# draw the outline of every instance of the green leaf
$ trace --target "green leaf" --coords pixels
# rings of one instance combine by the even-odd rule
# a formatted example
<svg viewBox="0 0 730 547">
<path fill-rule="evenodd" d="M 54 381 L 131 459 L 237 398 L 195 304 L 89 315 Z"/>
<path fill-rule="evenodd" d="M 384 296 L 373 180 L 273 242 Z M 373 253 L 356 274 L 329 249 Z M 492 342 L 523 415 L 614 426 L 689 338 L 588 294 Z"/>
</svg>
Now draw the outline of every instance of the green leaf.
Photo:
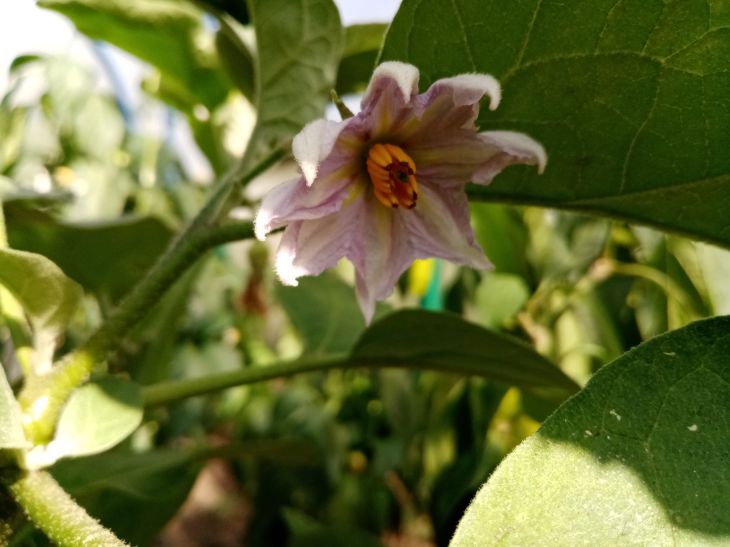
<svg viewBox="0 0 730 547">
<path fill-rule="evenodd" d="M 356 528 L 339 525 L 327 526 L 313 519 L 307 515 L 294 509 L 284 509 L 284 518 L 291 534 L 291 538 L 287 544 L 290 547 L 318 547 L 324 545 L 331 547 L 377 547 L 383 544 L 378 538 Z"/>
<path fill-rule="evenodd" d="M 537 176 L 533 167 L 510 168 L 490 186 L 471 189 L 472 198 L 568 208 L 598 213 L 644 223 L 730 246 L 726 212 L 730 204 L 730 112 L 726 107 L 730 82 L 730 10 L 723 0 L 694 0 L 663 2 L 594 0 L 532 1 L 506 4 L 496 0 L 404 0 L 387 34 L 382 58 L 408 61 L 420 67 L 423 87 L 442 77 L 470 71 L 493 73 L 503 84 L 503 102 L 495 113 L 483 109 L 478 122 L 483 129 L 509 129 L 527 132 L 545 145 L 550 160 L 544 176 Z"/>
<path fill-rule="evenodd" d="M 365 323 L 351 287 L 331 272 L 319 276 L 302 278 L 297 287 L 278 286 L 277 291 L 278 298 L 302 340 L 305 354 L 320 353 L 337 353 L 347 351 L 353 346 L 359 336 L 365 328 Z"/>
<path fill-rule="evenodd" d="M 375 66 L 377 56 L 380 50 L 387 25 L 383 24 L 364 24 L 345 27 L 345 44 L 337 75 L 336 91 L 341 95 L 361 91 L 367 86 Z"/>
<path fill-rule="evenodd" d="M 53 260 L 72 278 L 88 289 L 97 292 L 106 292 L 115 300 L 128 291 L 141 277 L 164 250 L 173 232 L 156 218 L 127 218 L 111 221 L 88 223 L 68 223 L 59 221 L 44 213 L 24 207 L 20 204 L 5 204 L 9 242 L 13 247 L 42 254 Z"/>
<path fill-rule="evenodd" d="M 141 423 L 143 413 L 141 391 L 138 385 L 123 379 L 109 376 L 92 381 L 74 391 L 62 411 L 50 449 L 56 457 L 81 456 L 102 452 L 116 445 L 132 433 Z"/>
<path fill-rule="evenodd" d="M 232 17 L 225 13 L 219 13 L 218 17 L 221 27 L 216 34 L 215 43 L 222 66 L 231 80 L 247 98 L 254 99 L 254 59 L 243 38 L 244 27 Z"/>
<path fill-rule="evenodd" d="M 0 449 L 12 449 L 27 448 L 29 445 L 25 438 L 22 423 L 22 416 L 20 407 L 6 378 L 4 367 L 0 363 Z"/>
<path fill-rule="evenodd" d="M 342 47 L 343 33 L 337 8 L 331 0 L 302 0 L 294 3 L 289 0 L 250 0 L 249 8 L 255 27 L 257 43 L 257 55 L 255 67 L 257 122 L 249 145 L 249 154 L 256 157 L 263 149 L 274 148 L 282 144 L 300 130 L 303 125 L 313 119 L 322 116 L 330 91 L 334 85 L 337 67 Z"/>
<path fill-rule="evenodd" d="M 38 254 L 10 249 L 0 249 L 0 283 L 11 292 L 23 308 L 33 329 L 34 345 L 37 352 L 37 365 L 41 368 L 50 364 L 56 340 L 64 331 L 83 295 L 81 287 L 66 276 L 62 270 L 48 258 Z"/>
<path fill-rule="evenodd" d="M 476 304 L 478 308 L 478 316 L 481 323 L 488 328 L 500 328 L 511 322 L 527 301 L 530 294 L 527 286 L 521 277 L 510 274 L 494 272 L 488 272 L 483 278 L 476 291 Z"/>
<path fill-rule="evenodd" d="M 133 545 L 150 545 L 165 523 L 175 514 L 186 498 L 201 467 L 192 450 L 161 450 L 139 454 L 119 453 L 115 452 L 84 458 L 59 461 L 51 470 L 58 482 L 86 508 L 88 512 Z"/>
<path fill-rule="evenodd" d="M 727 544 L 730 540 L 730 468 L 728 464 L 730 440 L 730 360 L 730 317 L 702 321 L 648 341 L 600 370 L 581 393 L 572 398 L 544 423 L 543 427 L 510 455 L 485 485 L 467 511 L 456 532 L 452 546 L 492 545 L 558 545 L 573 544 L 628 545 L 686 545 Z"/>
<path fill-rule="evenodd" d="M 404 310 L 389 315 L 372 325 L 362 336 L 352 350 L 352 360 L 367 366 L 368 362 L 431 369 L 459 374 L 472 374 L 487 377 L 501 382 L 547 393 L 565 394 L 577 390 L 576 384 L 549 361 L 537 353 L 527 344 L 517 339 L 490 331 L 467 322 L 455 315 L 414 310 Z"/>
<path fill-rule="evenodd" d="M 166 85 L 177 90 L 179 94 L 190 96 L 210 109 L 222 102 L 228 91 L 228 82 L 218 68 L 214 49 L 207 43 L 202 24 L 203 14 L 190 3 L 173 0 L 135 0 L 119 1 L 97 0 L 40 0 L 40 6 L 58 11 L 73 21 L 80 31 L 93 39 L 104 40 L 123 49 L 158 68 L 166 80 Z"/>
<path fill-rule="evenodd" d="M 485 203 L 474 203 L 471 207 L 471 215 L 477 240 L 497 271 L 518 275 L 525 279 L 530 279 L 530 268 L 526 257 L 528 244 L 528 232 L 517 208 L 502 205 Z"/>
</svg>

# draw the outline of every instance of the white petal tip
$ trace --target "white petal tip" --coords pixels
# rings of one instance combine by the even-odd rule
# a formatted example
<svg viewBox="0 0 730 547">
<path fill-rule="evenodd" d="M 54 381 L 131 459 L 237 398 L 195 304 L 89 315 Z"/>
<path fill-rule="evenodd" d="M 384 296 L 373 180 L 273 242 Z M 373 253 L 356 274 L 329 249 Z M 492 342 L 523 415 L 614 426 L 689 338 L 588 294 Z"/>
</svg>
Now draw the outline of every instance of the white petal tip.
<svg viewBox="0 0 730 547">
<path fill-rule="evenodd" d="M 301 268 L 296 267 L 294 263 L 294 255 L 280 247 L 276 259 L 275 268 L 277 275 L 282 283 L 287 286 L 298 286 L 298 278 L 307 273 L 300 270 Z"/>
<path fill-rule="evenodd" d="M 410 64 L 397 61 L 389 61 L 381 64 L 376 68 L 371 79 L 368 87 L 364 95 L 363 102 L 365 103 L 370 96 L 374 88 L 381 79 L 389 79 L 395 82 L 402 94 L 405 101 L 409 101 L 411 96 L 418 93 L 418 89 L 419 73 L 418 68 Z"/>
<path fill-rule="evenodd" d="M 316 162 L 306 161 L 302 161 L 300 164 L 301 171 L 306 181 L 307 186 L 311 186 L 315 179 L 317 175 L 318 171 L 318 165 Z"/>
<path fill-rule="evenodd" d="M 262 218 L 262 214 L 258 214 L 254 222 L 254 234 L 257 240 L 264 241 L 270 229 L 268 225 L 268 220 L 270 219 Z"/>
<path fill-rule="evenodd" d="M 443 86 L 451 88 L 455 102 L 457 106 L 468 104 L 477 103 L 485 96 L 489 96 L 489 109 L 494 110 L 499 106 L 501 99 L 501 87 L 498 81 L 492 76 L 488 74 L 472 73 L 467 73 L 439 80 L 433 84 L 439 87 Z"/>
<path fill-rule="evenodd" d="M 294 138 L 292 144 L 292 151 L 299 165 L 308 187 L 312 185 L 317 176 L 320 164 L 331 152 L 344 125 L 345 124 L 324 119 L 318 119 L 307 124 Z"/>
<path fill-rule="evenodd" d="M 543 174 L 547 165 L 548 160 L 547 155 L 542 145 L 536 142 L 537 146 L 535 152 L 535 156 L 537 160 L 537 166 L 538 174 L 541 175 Z"/>
</svg>

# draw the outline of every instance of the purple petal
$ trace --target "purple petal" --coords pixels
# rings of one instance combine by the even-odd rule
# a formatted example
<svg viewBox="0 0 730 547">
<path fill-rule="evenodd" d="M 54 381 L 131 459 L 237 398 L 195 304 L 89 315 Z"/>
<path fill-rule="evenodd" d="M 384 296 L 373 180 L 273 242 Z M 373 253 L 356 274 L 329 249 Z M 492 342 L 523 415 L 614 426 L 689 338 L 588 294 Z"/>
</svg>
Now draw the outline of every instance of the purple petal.
<svg viewBox="0 0 730 547">
<path fill-rule="evenodd" d="M 291 222 L 286 229 L 280 243 L 276 258 L 276 270 L 283 284 L 296 286 L 298 278 L 305 275 L 317 275 L 329 268 L 334 267 L 341 258 L 347 255 L 355 240 L 359 237 L 358 228 L 362 221 L 363 213 L 363 199 L 361 197 L 351 201 L 336 213 L 317 219 Z"/>
<path fill-rule="evenodd" d="M 434 187 L 462 187 L 469 181 L 481 165 L 489 162 L 492 158 L 500 153 L 500 149 L 481 140 L 474 131 L 461 130 L 427 142 L 416 143 L 405 149 L 416 164 L 416 176 L 419 183 L 427 183 Z"/>
<path fill-rule="evenodd" d="M 471 178 L 472 182 L 480 184 L 488 184 L 502 170 L 507 166 L 518 163 L 538 166 L 538 171 L 541 175 L 547 163 L 547 155 L 542 145 L 530 137 L 522 133 L 507 131 L 491 131 L 478 134 L 480 140 L 496 148 L 500 151 L 486 162 L 481 165 Z"/>
<path fill-rule="evenodd" d="M 546 153 L 541 145 L 528 136 L 521 133 L 502 131 L 486 132 L 478 134 L 462 131 L 456 134 L 442 136 L 429 142 L 417 143 L 406 150 L 417 165 L 417 177 L 419 181 L 429 183 L 435 187 L 451 187 L 460 186 L 468 182 L 487 184 L 506 167 L 513 164 L 537 165 L 541 174 L 547 161 Z"/>
<path fill-rule="evenodd" d="M 446 137 L 467 130 L 471 133 L 475 132 L 475 121 L 478 115 L 481 98 L 490 96 L 490 108 L 496 108 L 501 98 L 500 84 L 491 76 L 484 74 L 464 74 L 448 78 L 438 80 L 424 93 L 415 99 L 412 119 L 405 123 L 398 130 L 398 138 L 407 147 L 419 142 L 441 141 Z"/>
<path fill-rule="evenodd" d="M 414 65 L 393 61 L 380 64 L 375 70 L 361 102 L 362 111 L 372 109 L 377 103 L 381 101 L 384 95 L 392 94 L 393 98 L 398 98 L 403 104 L 407 104 L 418 92 L 419 71 Z"/>
<path fill-rule="evenodd" d="M 470 223 L 468 202 L 465 193 L 461 190 L 432 188 L 421 184 L 417 206 L 412 210 L 403 213 L 403 219 L 408 231 L 409 240 L 416 252 L 417 258 L 438 257 L 457 263 L 480 269 L 490 269 L 492 265 L 485 256 L 483 251 L 476 241 Z"/>
<path fill-rule="evenodd" d="M 384 207 L 370 194 L 364 201 L 363 216 L 357 229 L 357 238 L 353 240 L 348 256 L 355 266 L 356 272 L 356 290 L 359 303 L 367 323 L 371 320 L 375 307 L 375 302 L 386 298 L 391 294 L 398 279 L 410 265 L 415 257 L 414 250 L 408 241 L 408 233 L 403 220 L 403 210 L 395 210 Z"/>
<path fill-rule="evenodd" d="M 314 186 L 308 186 L 304 178 L 283 183 L 277 186 L 268 193 L 263 200 L 255 219 L 255 233 L 258 240 L 263 240 L 268 233 L 291 222 L 312 219 L 317 219 L 331 214 L 339 210 L 349 193 L 354 190 L 354 177 L 343 174 L 342 178 L 333 177 L 328 180 L 320 180 Z"/>
<path fill-rule="evenodd" d="M 412 103 L 417 96 L 419 75 L 417 68 L 412 65 L 398 62 L 387 62 L 378 66 L 375 71 L 361 103 L 362 110 L 357 116 L 370 128 L 366 140 L 390 139 L 402 123 L 412 117 Z"/>
</svg>

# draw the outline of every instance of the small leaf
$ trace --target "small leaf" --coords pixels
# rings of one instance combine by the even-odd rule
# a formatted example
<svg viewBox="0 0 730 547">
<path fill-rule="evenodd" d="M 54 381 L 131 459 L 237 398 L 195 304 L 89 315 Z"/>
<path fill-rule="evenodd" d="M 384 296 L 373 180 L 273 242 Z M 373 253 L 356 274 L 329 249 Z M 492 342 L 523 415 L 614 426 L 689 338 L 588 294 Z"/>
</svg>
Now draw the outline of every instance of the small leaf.
<svg viewBox="0 0 730 547">
<path fill-rule="evenodd" d="M 730 317 L 702 321 L 650 340 L 601 369 L 582 391 L 548 418 L 541 429 L 515 450 L 494 473 L 467 510 L 451 543 L 454 547 L 491 544 L 510 545 L 688 545 L 727 544 L 730 540 L 730 521 L 727 510 L 730 505 L 730 411 L 727 406 L 730 399 Z"/>
<path fill-rule="evenodd" d="M 185 500 L 201 467 L 201 463 L 192 450 L 161 450 L 137 454 L 133 454 L 115 451 L 90 457 L 59 461 L 51 470 L 54 477 L 89 513 L 133 545 L 152 545 L 163 526 L 175 513 Z"/>
<path fill-rule="evenodd" d="M 257 45 L 257 56 L 255 66 L 257 123 L 251 138 L 249 154 L 256 156 L 260 151 L 278 146 L 299 131 L 304 124 L 322 115 L 335 81 L 336 69 L 343 43 L 343 33 L 337 8 L 331 0 L 302 0 L 294 3 L 289 0 L 251 0 L 249 6 L 256 33 Z"/>
<path fill-rule="evenodd" d="M 345 44 L 337 75 L 337 82 L 335 88 L 340 95 L 361 91 L 367 86 L 375 66 L 377 56 L 380 50 L 387 25 L 383 24 L 364 24 L 348 26 L 345 30 Z"/>
<path fill-rule="evenodd" d="M 62 270 L 46 257 L 38 254 L 10 249 L 0 249 L 0 283 L 8 289 L 22 306 L 30 321 L 33 331 L 35 349 L 39 352 L 36 357 L 38 366 L 42 367 L 50 364 L 57 337 L 61 335 L 72 316 L 83 294 L 81 287 L 66 276 Z"/>
<path fill-rule="evenodd" d="M 27 448 L 29 445 L 25 438 L 22 423 L 22 417 L 20 407 L 7 380 L 3 366 L 0 363 L 0 449 L 12 449 Z"/>
<path fill-rule="evenodd" d="M 114 377 L 104 377 L 86 384 L 74 391 L 62 411 L 53 441 L 51 450 L 58 457 L 91 455 L 104 451 L 116 445 L 132 433 L 141 423 L 143 413 L 141 391 L 138 385 L 129 381 Z"/>
<path fill-rule="evenodd" d="M 222 66 L 231 80 L 248 100 L 253 100 L 255 93 L 254 70 L 254 59 L 242 36 L 244 27 L 228 14 L 222 13 L 218 16 L 221 27 L 216 34 L 215 43 Z"/>
<path fill-rule="evenodd" d="M 316 277 L 306 277 L 301 279 L 297 287 L 278 286 L 277 292 L 279 300 L 286 311 L 294 327 L 302 338 L 305 353 L 337 353 L 349 350 L 365 328 L 365 322 L 354 295 L 353 289 L 334 274 L 326 273 Z"/>
<path fill-rule="evenodd" d="M 387 363 L 392 365 L 431 369 L 459 374 L 470 374 L 483 376 L 508 384 L 535 390 L 562 393 L 577 391 L 577 385 L 553 364 L 537 353 L 527 344 L 517 339 L 490 331 L 465 321 L 456 315 L 413 310 L 404 310 L 389 315 L 374 324 L 364 333 L 355 346 L 351 355 L 353 360 L 366 366 L 370 363 Z"/>
<path fill-rule="evenodd" d="M 487 272 L 476 290 L 476 298 L 479 320 L 485 327 L 498 329 L 511 322 L 527 301 L 530 293 L 526 284 L 521 277 L 510 274 L 495 272 Z"/>
</svg>

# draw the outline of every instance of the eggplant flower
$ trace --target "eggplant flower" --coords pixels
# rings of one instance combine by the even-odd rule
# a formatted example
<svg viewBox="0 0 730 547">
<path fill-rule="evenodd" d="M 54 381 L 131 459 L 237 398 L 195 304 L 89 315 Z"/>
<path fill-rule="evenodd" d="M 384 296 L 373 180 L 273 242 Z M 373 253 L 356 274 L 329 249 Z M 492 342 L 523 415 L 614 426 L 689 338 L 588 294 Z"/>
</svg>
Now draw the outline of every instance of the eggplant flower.
<svg viewBox="0 0 730 547">
<path fill-rule="evenodd" d="M 339 123 L 323 119 L 311 122 L 293 139 L 293 153 L 303 176 L 274 188 L 264 199 L 255 221 L 256 236 L 261 240 L 272 230 L 286 226 L 276 257 L 276 270 L 283 284 L 296 285 L 299 276 L 320 274 L 344 257 L 354 264 L 358 302 L 368 323 L 372 316 L 376 301 L 388 298 L 399 278 L 415 259 L 436 257 L 483 270 L 491 267 L 471 229 L 465 183 L 487 184 L 506 166 L 517 163 L 537 165 L 541 173 L 547 161 L 543 146 L 525 134 L 507 131 L 478 132 L 476 124 L 481 99 L 488 96 L 490 109 L 495 109 L 500 101 L 500 83 L 487 74 L 465 74 L 436 81 L 426 92 L 418 94 L 419 70 L 413 65 L 389 61 L 377 67 L 362 100 L 360 113 Z"/>
</svg>

